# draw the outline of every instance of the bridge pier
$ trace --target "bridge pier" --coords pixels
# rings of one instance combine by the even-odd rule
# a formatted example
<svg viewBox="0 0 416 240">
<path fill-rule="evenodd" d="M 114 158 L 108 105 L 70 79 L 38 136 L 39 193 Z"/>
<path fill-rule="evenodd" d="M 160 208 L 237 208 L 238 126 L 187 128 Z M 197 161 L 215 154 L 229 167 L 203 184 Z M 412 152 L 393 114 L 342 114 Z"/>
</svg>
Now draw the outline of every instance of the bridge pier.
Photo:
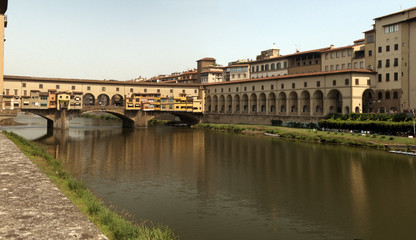
<svg viewBox="0 0 416 240">
<path fill-rule="evenodd" d="M 53 124 L 53 128 L 58 129 L 68 129 L 69 127 L 69 115 L 67 110 L 57 110 L 59 111 L 55 111 L 54 116 Z"/>
</svg>

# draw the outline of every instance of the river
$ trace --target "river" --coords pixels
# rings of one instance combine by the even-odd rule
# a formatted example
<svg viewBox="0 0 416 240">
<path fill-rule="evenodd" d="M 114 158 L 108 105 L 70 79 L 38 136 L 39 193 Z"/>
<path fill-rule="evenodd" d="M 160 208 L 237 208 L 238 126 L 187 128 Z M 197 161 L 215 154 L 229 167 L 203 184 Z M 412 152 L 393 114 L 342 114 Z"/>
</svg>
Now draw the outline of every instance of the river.
<svg viewBox="0 0 416 240">
<path fill-rule="evenodd" d="M 121 128 L 121 123 L 114 121 L 78 118 L 70 121 L 70 130 L 46 131 L 46 121 L 31 115 L 21 115 L 15 120 L 29 125 L 9 127 L 2 127 L 49 146 L 49 151 L 63 163 L 65 169 L 78 179 L 84 181 L 86 185 L 106 202 L 126 210 L 138 220 L 143 219 L 170 226 L 183 240 L 194 239 L 240 239 L 413 239 L 416 235 L 416 158 L 367 149 L 284 141 L 262 136 L 249 136 L 186 128 L 162 127 L 129 130 Z"/>
</svg>

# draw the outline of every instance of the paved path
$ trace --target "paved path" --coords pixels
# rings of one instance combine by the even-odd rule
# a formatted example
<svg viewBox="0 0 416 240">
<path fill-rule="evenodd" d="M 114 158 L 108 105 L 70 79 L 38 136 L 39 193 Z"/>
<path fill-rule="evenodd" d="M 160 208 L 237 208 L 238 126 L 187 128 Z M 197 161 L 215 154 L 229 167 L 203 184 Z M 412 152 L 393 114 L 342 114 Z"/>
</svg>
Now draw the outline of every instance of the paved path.
<svg viewBox="0 0 416 240">
<path fill-rule="evenodd" d="M 0 132 L 0 239 L 107 239 L 63 194 L 16 146 L 2 134 Z"/>
</svg>

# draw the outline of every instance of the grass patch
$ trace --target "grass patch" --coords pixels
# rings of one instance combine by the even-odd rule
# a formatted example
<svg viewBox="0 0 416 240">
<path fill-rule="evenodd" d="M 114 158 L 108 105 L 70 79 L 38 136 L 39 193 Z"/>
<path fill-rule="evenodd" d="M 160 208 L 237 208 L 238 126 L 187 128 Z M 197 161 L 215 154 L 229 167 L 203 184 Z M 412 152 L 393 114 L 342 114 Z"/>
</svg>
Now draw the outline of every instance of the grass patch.
<svg viewBox="0 0 416 240">
<path fill-rule="evenodd" d="M 121 119 L 111 114 L 102 114 L 98 115 L 85 113 L 86 114 L 81 114 L 81 117 L 86 118 L 97 119 L 110 120 L 114 120 L 121 121 Z"/>
<path fill-rule="evenodd" d="M 388 150 L 394 150 L 398 149 L 409 148 L 414 145 L 414 139 L 411 139 L 403 137 L 387 137 L 384 135 L 379 135 L 375 134 L 371 136 L 353 133 L 351 134 L 341 134 L 334 132 L 323 131 L 297 128 L 291 128 L 278 126 L 256 125 L 230 124 L 219 124 L 203 123 L 194 126 L 195 128 L 208 129 L 238 133 L 244 133 L 245 130 L 256 130 L 254 131 L 276 134 L 280 136 L 280 138 L 292 140 L 299 140 L 307 142 L 320 143 L 341 144 L 339 145 L 354 146 L 367 147 Z"/>
<path fill-rule="evenodd" d="M 77 180 L 64 171 L 60 162 L 47 153 L 45 149 L 38 145 L 14 133 L 3 131 L 3 134 L 16 144 L 29 159 L 50 178 L 53 183 L 63 192 L 78 209 L 84 214 L 110 239 L 135 239 L 167 240 L 178 239 L 178 237 L 172 230 L 165 226 L 156 225 L 150 222 L 136 223 L 130 215 L 111 206 L 108 207 L 90 191 L 86 188 L 84 183 Z"/>
</svg>

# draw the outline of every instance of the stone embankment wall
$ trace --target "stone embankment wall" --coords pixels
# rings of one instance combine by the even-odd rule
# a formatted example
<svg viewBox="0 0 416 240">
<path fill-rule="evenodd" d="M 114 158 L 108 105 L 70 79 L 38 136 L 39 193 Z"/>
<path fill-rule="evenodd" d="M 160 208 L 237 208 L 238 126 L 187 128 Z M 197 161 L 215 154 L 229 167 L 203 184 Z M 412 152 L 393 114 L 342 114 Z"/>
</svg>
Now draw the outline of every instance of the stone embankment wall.
<svg viewBox="0 0 416 240">
<path fill-rule="evenodd" d="M 308 117 L 284 116 L 260 115 L 247 115 L 243 114 L 239 115 L 233 114 L 205 114 L 202 120 L 203 123 L 207 123 L 230 124 L 248 124 L 267 125 L 271 125 L 271 120 L 276 120 L 280 119 L 284 122 L 292 121 L 303 122 L 317 122 L 322 118 Z"/>
</svg>

